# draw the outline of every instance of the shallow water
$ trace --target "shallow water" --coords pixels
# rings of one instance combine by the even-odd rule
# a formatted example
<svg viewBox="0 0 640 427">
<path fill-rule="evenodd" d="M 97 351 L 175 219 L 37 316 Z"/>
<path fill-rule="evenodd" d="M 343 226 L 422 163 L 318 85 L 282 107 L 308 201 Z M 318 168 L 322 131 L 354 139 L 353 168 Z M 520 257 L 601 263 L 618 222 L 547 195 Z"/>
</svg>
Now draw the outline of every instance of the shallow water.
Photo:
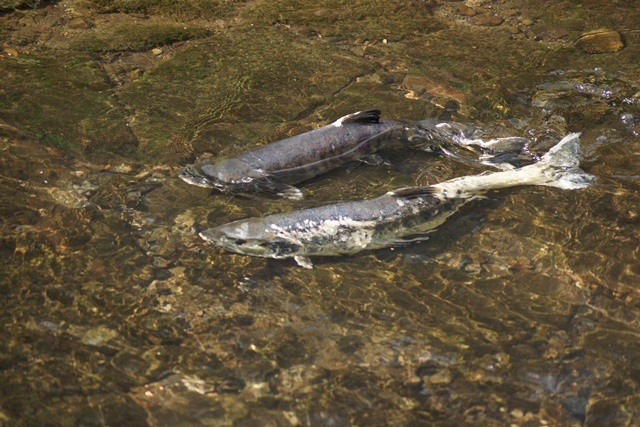
<svg viewBox="0 0 640 427">
<path fill-rule="evenodd" d="M 54 2 L 0 14 L 0 32 L 4 39 L 0 93 L 0 264 L 0 425 L 244 425 L 321 426 L 374 425 L 560 425 L 615 426 L 636 425 L 640 416 L 640 264 L 639 260 L 640 120 L 640 17 L 634 6 L 597 2 L 542 2 L 523 8 L 520 2 L 392 2 L 340 4 L 287 1 L 278 3 L 187 1 L 179 11 L 164 3 L 99 0 Z M 306 199 L 298 202 L 221 195 L 183 183 L 177 176 L 183 165 L 206 156 L 228 155 L 325 124 L 346 113 L 370 107 L 382 108 L 384 117 L 412 120 L 434 117 L 479 125 L 490 136 L 516 135 L 531 138 L 530 150 L 541 155 L 567 132 L 582 131 L 582 167 L 599 179 L 594 186 L 577 192 L 546 188 L 514 188 L 492 193 L 465 206 L 422 244 L 314 260 L 314 270 L 298 268 L 293 261 L 268 260 L 227 253 L 205 244 L 195 231 L 236 219 L 373 196 L 401 186 L 432 183 L 485 170 L 398 146 L 383 150 L 384 165 L 350 165 L 301 185 Z M 593 55 L 576 43 L 583 32 L 603 27 L 622 33 L 624 48 Z"/>
</svg>

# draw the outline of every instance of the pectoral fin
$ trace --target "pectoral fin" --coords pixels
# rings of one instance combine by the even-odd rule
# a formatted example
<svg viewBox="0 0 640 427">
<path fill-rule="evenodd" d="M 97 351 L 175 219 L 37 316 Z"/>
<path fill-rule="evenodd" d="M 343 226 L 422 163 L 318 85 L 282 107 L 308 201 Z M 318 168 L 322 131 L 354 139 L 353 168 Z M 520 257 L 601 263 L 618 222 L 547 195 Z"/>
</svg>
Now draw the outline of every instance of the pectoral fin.
<svg viewBox="0 0 640 427">
<path fill-rule="evenodd" d="M 300 256 L 295 256 L 294 259 L 297 263 L 300 266 L 308 269 L 312 269 L 313 265 L 311 261 L 308 257 L 298 255 Z"/>
<path fill-rule="evenodd" d="M 268 177 L 260 177 L 252 180 L 247 186 L 259 194 L 264 193 L 275 195 L 295 200 L 299 200 L 303 198 L 303 194 L 301 190 L 294 186 L 277 182 Z"/>
<path fill-rule="evenodd" d="M 276 194 L 279 196 L 295 200 L 300 200 L 304 198 L 302 191 L 295 187 L 290 185 L 280 184 L 281 187 L 278 190 Z"/>
</svg>

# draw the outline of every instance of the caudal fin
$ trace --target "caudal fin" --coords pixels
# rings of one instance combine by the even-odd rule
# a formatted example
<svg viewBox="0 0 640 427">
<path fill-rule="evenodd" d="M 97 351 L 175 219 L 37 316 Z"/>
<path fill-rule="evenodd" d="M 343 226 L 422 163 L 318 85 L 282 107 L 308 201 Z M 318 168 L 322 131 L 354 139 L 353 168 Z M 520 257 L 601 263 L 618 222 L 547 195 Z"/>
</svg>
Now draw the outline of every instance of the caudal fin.
<svg viewBox="0 0 640 427">
<path fill-rule="evenodd" d="M 564 189 L 578 189 L 587 187 L 595 181 L 595 177 L 585 172 L 579 168 L 579 158 L 578 154 L 580 133 L 573 133 L 567 135 L 544 155 L 536 165 L 543 168 L 542 175 L 550 175 L 550 179 L 537 184 Z"/>
</svg>

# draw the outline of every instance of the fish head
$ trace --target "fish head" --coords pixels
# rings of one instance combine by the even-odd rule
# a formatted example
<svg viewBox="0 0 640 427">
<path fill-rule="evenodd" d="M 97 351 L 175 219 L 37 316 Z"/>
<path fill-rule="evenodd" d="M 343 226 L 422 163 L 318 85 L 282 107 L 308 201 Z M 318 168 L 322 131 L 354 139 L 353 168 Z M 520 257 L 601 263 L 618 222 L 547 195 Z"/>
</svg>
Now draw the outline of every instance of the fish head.
<svg viewBox="0 0 640 427">
<path fill-rule="evenodd" d="M 223 191 L 229 184 L 221 180 L 214 174 L 207 173 L 206 170 L 213 164 L 204 164 L 200 163 L 187 166 L 180 174 L 179 177 L 184 181 L 192 185 L 208 188 L 216 188 Z"/>
<path fill-rule="evenodd" d="M 189 184 L 198 186 L 203 187 L 210 188 L 215 187 L 214 183 L 206 176 L 202 173 L 196 165 L 189 165 L 178 175 L 181 179 Z"/>
<path fill-rule="evenodd" d="M 215 188 L 222 191 L 228 190 L 238 185 L 252 181 L 256 173 L 252 171 L 245 163 L 237 159 L 224 159 L 213 162 L 207 161 L 191 165 L 187 167 L 180 173 L 179 177 L 186 182 L 193 185 L 209 188 Z"/>
<path fill-rule="evenodd" d="M 269 258 L 280 259 L 294 257 L 304 253 L 304 248 L 302 244 L 283 235 L 277 228 L 273 228 L 263 222 L 258 218 L 237 221 L 206 230 L 200 233 L 201 237 L 215 246 L 233 252 L 241 254 Z"/>
</svg>

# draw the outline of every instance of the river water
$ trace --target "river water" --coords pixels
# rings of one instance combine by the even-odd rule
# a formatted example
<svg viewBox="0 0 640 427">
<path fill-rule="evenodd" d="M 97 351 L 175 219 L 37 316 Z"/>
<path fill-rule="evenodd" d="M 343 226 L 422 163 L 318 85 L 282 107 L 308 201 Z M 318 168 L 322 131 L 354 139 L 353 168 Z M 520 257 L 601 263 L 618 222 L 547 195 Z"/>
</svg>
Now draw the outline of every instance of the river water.
<svg viewBox="0 0 640 427">
<path fill-rule="evenodd" d="M 640 13 L 635 2 L 475 1 L 280 1 L 183 1 L 68 0 L 0 2 L 0 72 L 0 268 L 0 426 L 268 426 L 415 426 L 419 425 L 630 426 L 640 423 L 640 135 Z M 228 155 L 309 130 L 363 108 L 380 108 L 385 118 L 416 120 L 432 117 L 480 126 L 488 137 L 513 135 L 529 138 L 532 153 L 542 154 L 568 132 L 581 132 L 582 168 L 597 177 L 597 183 L 584 190 L 520 187 L 494 192 L 465 206 L 421 244 L 316 260 L 311 271 L 293 263 L 226 253 L 201 241 L 196 231 L 241 218 L 376 196 L 397 187 L 437 182 L 486 170 L 397 145 L 381 152 L 382 165 L 349 165 L 303 184 L 304 201 L 235 197 L 188 185 L 177 177 L 183 166 L 198 159 Z"/>
</svg>

